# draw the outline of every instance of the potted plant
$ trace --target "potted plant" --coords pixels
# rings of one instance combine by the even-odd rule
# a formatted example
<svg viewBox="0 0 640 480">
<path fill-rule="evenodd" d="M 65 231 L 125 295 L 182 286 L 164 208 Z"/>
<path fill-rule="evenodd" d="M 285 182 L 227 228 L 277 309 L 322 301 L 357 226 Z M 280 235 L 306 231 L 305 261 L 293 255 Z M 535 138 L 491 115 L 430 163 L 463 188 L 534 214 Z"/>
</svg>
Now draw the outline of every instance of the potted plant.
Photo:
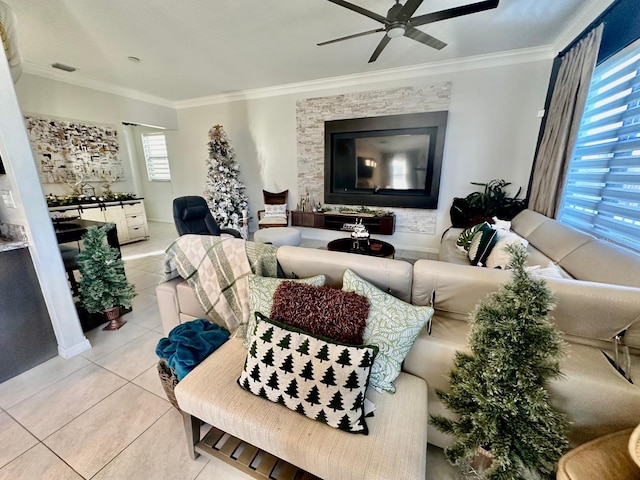
<svg viewBox="0 0 640 480">
<path fill-rule="evenodd" d="M 449 375 L 450 392 L 437 391 L 438 396 L 449 410 L 458 415 L 457 421 L 438 415 L 431 417 L 432 422 L 438 429 L 455 437 L 455 443 L 445 450 L 446 458 L 453 464 L 463 468 L 469 465 L 479 452 L 490 452 L 490 467 L 475 478 L 493 480 L 531 478 L 551 478 L 558 460 L 567 447 L 565 416 L 550 406 L 547 386 L 550 380 L 561 377 L 559 359 L 563 352 L 564 343 L 559 332 L 550 321 L 549 313 L 554 306 L 552 295 L 543 279 L 535 279 L 525 270 L 526 250 L 518 244 L 507 247 L 511 257 L 508 266 L 513 272 L 513 279 L 478 304 L 473 313 L 469 341 L 471 353 L 457 352 L 454 367 Z"/>
<path fill-rule="evenodd" d="M 466 228 L 490 219 L 495 216 L 503 220 L 509 220 L 526 208 L 526 200 L 518 198 L 522 190 L 520 187 L 514 196 L 509 196 L 505 188 L 512 184 L 502 179 L 495 179 L 486 183 L 472 182 L 470 184 L 483 187 L 481 191 L 472 192 L 464 198 L 458 197 L 454 198 L 450 213 L 453 227 Z"/>
<path fill-rule="evenodd" d="M 110 323 L 103 330 L 117 330 L 127 322 L 120 320 L 120 305 L 130 309 L 132 299 L 135 294 L 133 285 L 128 282 L 125 275 L 124 266 L 117 249 L 113 248 L 107 244 L 106 237 L 107 231 L 114 226 L 110 224 L 100 227 L 89 227 L 87 231 L 82 238 L 84 246 L 77 258 L 81 279 L 79 283 L 80 301 L 83 307 L 90 313 L 103 312 Z"/>
</svg>

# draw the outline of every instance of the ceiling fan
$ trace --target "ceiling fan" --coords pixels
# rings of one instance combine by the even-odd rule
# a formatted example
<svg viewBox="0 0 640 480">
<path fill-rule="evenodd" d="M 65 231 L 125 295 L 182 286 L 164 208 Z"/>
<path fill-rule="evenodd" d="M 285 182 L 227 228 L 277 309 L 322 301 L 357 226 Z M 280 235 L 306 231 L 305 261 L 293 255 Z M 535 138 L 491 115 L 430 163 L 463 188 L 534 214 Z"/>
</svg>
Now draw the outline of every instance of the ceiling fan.
<svg viewBox="0 0 640 480">
<path fill-rule="evenodd" d="M 397 1 L 388 11 L 386 17 L 343 0 L 327 0 L 333 3 L 368 17 L 383 24 L 383 27 L 319 43 L 318 47 L 379 32 L 386 32 L 370 58 L 369 63 L 374 62 L 392 38 L 404 36 L 439 50 L 444 48 L 447 44 L 415 28 L 417 26 L 492 9 L 498 6 L 500 0 L 487 0 L 413 17 L 412 16 L 424 0 L 408 0 L 402 5 Z"/>
</svg>

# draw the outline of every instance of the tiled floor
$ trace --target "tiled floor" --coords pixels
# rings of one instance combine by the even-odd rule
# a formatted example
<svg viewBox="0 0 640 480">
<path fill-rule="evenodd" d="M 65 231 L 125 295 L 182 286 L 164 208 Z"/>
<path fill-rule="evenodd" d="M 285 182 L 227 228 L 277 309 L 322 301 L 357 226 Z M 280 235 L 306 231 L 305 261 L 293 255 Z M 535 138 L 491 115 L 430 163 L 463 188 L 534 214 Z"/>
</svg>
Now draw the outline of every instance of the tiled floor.
<svg viewBox="0 0 640 480">
<path fill-rule="evenodd" d="M 175 236 L 174 225 L 150 222 L 150 240 L 122 247 L 128 279 L 135 284 L 138 294 L 134 300 L 133 311 L 123 317 L 128 323 L 116 332 L 94 329 L 86 334 L 94 348 L 68 361 L 58 357 L 0 384 L 0 480 L 159 479 L 235 480 L 250 478 L 220 461 L 209 461 L 201 457 L 194 462 L 188 458 L 181 417 L 165 398 L 156 369 L 155 344 L 163 336 L 155 295 L 155 285 L 162 279 L 163 250 Z M 428 479 L 445 480 L 457 478 L 456 471 L 446 463 L 439 448 L 428 446 Z M 409 259 L 421 258 L 420 254 L 403 251 L 396 256 Z M 319 246 L 313 241 L 306 241 L 302 245 L 314 248 Z"/>
</svg>

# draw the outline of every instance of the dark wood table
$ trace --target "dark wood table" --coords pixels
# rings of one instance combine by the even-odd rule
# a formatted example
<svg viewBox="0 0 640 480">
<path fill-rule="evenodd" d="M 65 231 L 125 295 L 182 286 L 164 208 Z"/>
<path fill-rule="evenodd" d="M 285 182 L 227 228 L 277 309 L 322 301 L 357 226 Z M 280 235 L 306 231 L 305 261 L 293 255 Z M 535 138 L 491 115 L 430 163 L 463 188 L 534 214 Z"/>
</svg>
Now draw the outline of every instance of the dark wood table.
<svg viewBox="0 0 640 480">
<path fill-rule="evenodd" d="M 329 242 L 327 246 L 328 250 L 335 251 L 360 254 L 378 257 L 394 258 L 395 252 L 394 246 L 387 242 L 374 239 L 369 239 L 369 246 L 366 246 L 366 242 L 360 241 L 359 244 L 359 248 L 354 248 L 354 242 L 352 238 L 341 238 Z"/>
<path fill-rule="evenodd" d="M 107 223 L 89 220 L 77 219 L 67 221 L 53 221 L 55 231 L 58 243 L 60 244 L 80 241 L 82 237 L 87 231 L 89 227 L 93 226 L 100 227 L 108 224 Z M 112 228 L 107 231 L 107 240 L 110 246 L 120 251 L 120 247 L 117 234 L 117 230 L 114 223 Z"/>
</svg>

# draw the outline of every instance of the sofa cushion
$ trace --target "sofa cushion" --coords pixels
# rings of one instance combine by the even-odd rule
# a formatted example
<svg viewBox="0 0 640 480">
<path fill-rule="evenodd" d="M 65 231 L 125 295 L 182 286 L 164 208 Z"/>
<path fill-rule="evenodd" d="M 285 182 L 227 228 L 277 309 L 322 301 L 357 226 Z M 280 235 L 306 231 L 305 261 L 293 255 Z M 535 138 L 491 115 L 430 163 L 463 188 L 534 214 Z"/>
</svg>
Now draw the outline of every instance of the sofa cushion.
<svg viewBox="0 0 640 480">
<path fill-rule="evenodd" d="M 471 263 L 474 266 L 484 266 L 487 259 L 497 241 L 498 236 L 498 232 L 492 228 L 489 224 L 483 224 L 473 238 L 469 247 L 468 255 Z"/>
<path fill-rule="evenodd" d="M 395 395 L 380 394 L 369 388 L 365 396 L 376 405 L 375 415 L 367 420 L 369 435 L 353 435 L 306 418 L 276 403 L 266 401 L 249 393 L 238 386 L 236 381 L 242 370 L 247 351 L 242 346 L 241 340 L 232 338 L 176 385 L 175 395 L 182 410 L 232 435 L 260 448 L 321 478 L 340 480 L 385 479 L 424 480 L 426 476 L 426 453 L 428 414 L 427 407 L 427 385 L 423 379 L 404 373 L 396 379 L 397 391 Z M 336 457 L 341 457 L 341 469 L 336 469 Z"/>
<path fill-rule="evenodd" d="M 508 245 L 515 244 L 521 244 L 526 248 L 528 245 L 528 241 L 515 233 L 505 230 L 497 230 L 498 236 L 497 241 L 487 258 L 485 264 L 487 268 L 497 268 L 506 269 L 510 259 L 510 255 L 506 248 Z"/>
<path fill-rule="evenodd" d="M 279 403 L 307 417 L 348 432 L 368 434 L 364 409 L 364 395 L 368 385 L 371 368 L 377 349 L 370 346 L 353 346 L 332 342 L 328 339 L 310 335 L 295 328 L 269 319 L 257 313 L 257 322 L 254 339 L 249 349 L 242 373 L 237 383 L 247 391 L 273 402 Z"/>
<path fill-rule="evenodd" d="M 367 297 L 370 303 L 370 309 L 363 340 L 366 345 L 376 345 L 379 349 L 371 374 L 371 385 L 377 389 L 395 393 L 394 381 L 400 372 L 402 362 L 409 351 L 420 331 L 430 320 L 434 312 L 431 307 L 410 305 L 378 289 L 368 282 L 362 279 L 350 270 L 345 270 L 343 282 L 343 290 L 353 291 Z"/>
<path fill-rule="evenodd" d="M 273 298 L 273 304 L 270 316 L 273 319 L 300 329 L 311 334 L 323 336 L 339 342 L 355 345 L 361 345 L 366 321 L 369 311 L 369 302 L 365 297 L 354 292 L 347 292 L 326 286 L 317 286 L 294 282 L 282 282 L 277 288 Z"/>
</svg>

